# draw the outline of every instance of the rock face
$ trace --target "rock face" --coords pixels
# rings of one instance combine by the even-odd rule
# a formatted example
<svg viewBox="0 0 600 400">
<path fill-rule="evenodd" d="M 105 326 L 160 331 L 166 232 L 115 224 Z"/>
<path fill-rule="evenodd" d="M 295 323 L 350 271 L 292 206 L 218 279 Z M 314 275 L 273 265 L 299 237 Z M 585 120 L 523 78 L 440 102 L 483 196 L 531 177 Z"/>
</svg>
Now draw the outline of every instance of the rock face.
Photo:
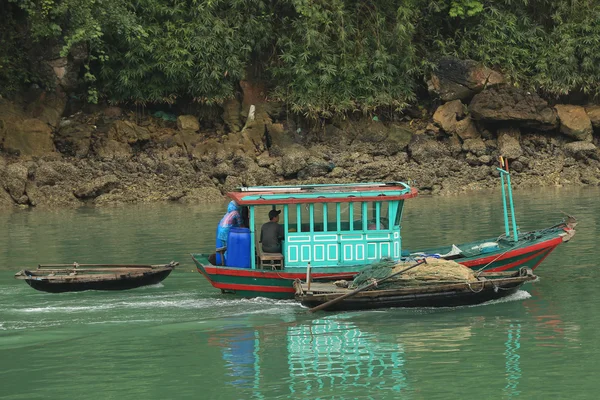
<svg viewBox="0 0 600 400">
<path fill-rule="evenodd" d="M 334 183 L 369 181 L 407 181 L 425 193 L 454 193 L 499 186 L 495 160 L 500 155 L 509 158 L 514 188 L 549 185 L 579 184 L 600 185 L 600 152 L 596 147 L 597 141 L 588 142 L 592 134 L 590 126 L 600 119 L 600 112 L 590 105 L 585 111 L 580 107 L 560 105 L 555 110 L 540 98 L 518 89 L 505 87 L 489 88 L 489 82 L 468 86 L 475 91 L 488 87 L 473 98 L 468 110 L 461 100 L 452 100 L 438 107 L 431 122 L 419 115 L 383 113 L 376 119 L 355 115 L 315 123 L 298 117 L 290 118 L 279 105 L 266 101 L 262 86 L 244 82 L 244 105 L 232 104 L 226 121 L 215 121 L 215 129 L 200 131 L 196 117 L 181 116 L 177 128 L 173 119 L 165 120 L 156 116 L 144 117 L 141 123 L 130 113 L 117 109 L 99 107 L 91 114 L 76 113 L 60 121 L 57 129 L 32 114 L 35 108 L 0 100 L 0 207 L 74 207 L 88 203 L 96 205 L 166 201 L 190 204 L 222 200 L 222 194 L 239 186 Z M 255 118 L 242 119 L 251 109 Z"/>
<path fill-rule="evenodd" d="M 8 126 L 3 143 L 4 149 L 10 153 L 22 156 L 33 156 L 37 157 L 54 152 L 54 147 L 51 128 L 45 123 L 38 119 L 30 118 L 11 122 Z"/>
<path fill-rule="evenodd" d="M 179 130 L 183 130 L 184 131 L 188 130 L 193 131 L 197 131 L 201 128 L 200 127 L 198 120 L 195 116 L 191 115 L 181 115 L 177 117 L 177 126 Z"/>
<path fill-rule="evenodd" d="M 37 96 L 35 100 L 27 105 L 26 111 L 31 117 L 36 118 L 48 124 L 53 129 L 57 129 L 66 106 L 67 98 L 66 94 L 60 91 L 50 92 L 41 91 Z"/>
<path fill-rule="evenodd" d="M 223 106 L 224 111 L 223 114 L 223 120 L 225 124 L 231 132 L 237 132 L 241 130 L 241 103 L 237 99 L 233 98 L 225 102 Z"/>
<path fill-rule="evenodd" d="M 475 61 L 469 60 L 463 60 L 447 57 L 439 60 L 436 71 L 428 82 L 430 91 L 435 93 L 439 96 L 441 100 L 446 102 L 458 99 L 462 100 L 471 98 L 475 94 L 487 87 L 492 87 L 504 82 L 504 77 L 497 72 L 483 66 Z"/>
<path fill-rule="evenodd" d="M 25 157 L 37 157 L 54 152 L 54 146 L 52 138 L 52 131 L 50 126 L 40 119 L 32 118 L 19 106 L 5 100 L 0 99 L 0 145 L 10 154 Z"/>
<path fill-rule="evenodd" d="M 542 130 L 551 130 L 556 128 L 558 121 L 556 113 L 551 107 L 549 107 L 547 102 L 534 93 L 531 93 L 515 87 L 501 86 L 503 87 L 488 89 L 474 96 L 469 106 L 469 109 L 474 119 L 489 122 L 509 122 L 517 126 L 527 127 Z"/>
<path fill-rule="evenodd" d="M 560 131 L 564 134 L 578 140 L 591 142 L 593 129 L 592 128 L 592 123 L 588 115 L 583 107 L 572 105 L 556 105 L 555 108 L 557 111 L 560 122 Z"/>
</svg>

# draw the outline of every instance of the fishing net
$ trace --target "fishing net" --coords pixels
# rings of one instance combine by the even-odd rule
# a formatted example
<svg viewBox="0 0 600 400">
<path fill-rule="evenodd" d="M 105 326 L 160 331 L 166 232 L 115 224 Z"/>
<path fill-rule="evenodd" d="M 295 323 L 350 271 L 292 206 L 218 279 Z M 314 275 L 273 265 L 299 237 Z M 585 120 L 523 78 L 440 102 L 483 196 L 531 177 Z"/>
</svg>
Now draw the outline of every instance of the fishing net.
<svg viewBox="0 0 600 400">
<path fill-rule="evenodd" d="M 468 282 L 473 282 L 477 281 L 473 271 L 469 268 L 455 262 L 455 261 L 433 258 L 426 258 L 427 263 L 422 264 L 403 273 L 395 276 L 379 284 L 375 289 L 388 289 L 392 288 L 423 285 L 445 283 Z M 409 267 L 417 262 L 401 262 L 397 263 L 391 260 L 384 260 L 375 263 L 364 269 L 356 276 L 350 286 L 352 288 L 359 288 L 367 285 L 375 280 L 380 280 Z"/>
</svg>

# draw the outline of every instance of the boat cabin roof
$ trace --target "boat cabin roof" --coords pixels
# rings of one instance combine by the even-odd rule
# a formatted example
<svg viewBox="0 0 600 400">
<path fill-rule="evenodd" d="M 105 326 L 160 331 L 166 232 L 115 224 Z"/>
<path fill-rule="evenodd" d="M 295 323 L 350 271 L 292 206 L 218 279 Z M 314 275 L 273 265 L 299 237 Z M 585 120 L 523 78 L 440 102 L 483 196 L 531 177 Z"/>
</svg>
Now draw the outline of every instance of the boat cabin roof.
<svg viewBox="0 0 600 400">
<path fill-rule="evenodd" d="M 418 196 L 417 190 L 402 182 L 392 182 L 382 183 L 372 182 L 370 183 L 339 184 L 298 185 L 294 186 L 265 186 L 243 187 L 234 192 L 229 192 L 228 196 L 239 204 L 244 206 L 253 205 L 292 204 L 309 203 L 340 203 L 362 201 L 383 201 L 402 200 Z"/>
</svg>

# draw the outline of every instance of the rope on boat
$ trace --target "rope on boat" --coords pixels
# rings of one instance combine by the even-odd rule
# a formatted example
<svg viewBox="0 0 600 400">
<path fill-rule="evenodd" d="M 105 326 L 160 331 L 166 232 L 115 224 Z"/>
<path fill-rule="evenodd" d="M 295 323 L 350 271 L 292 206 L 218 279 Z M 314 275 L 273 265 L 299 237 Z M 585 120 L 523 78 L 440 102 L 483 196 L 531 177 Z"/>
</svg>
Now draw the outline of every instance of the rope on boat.
<svg viewBox="0 0 600 400">
<path fill-rule="evenodd" d="M 471 282 L 466 281 L 465 283 L 467 284 L 469 288 L 472 293 L 479 293 L 484 290 L 485 286 L 485 281 L 480 281 L 478 282 L 482 284 L 480 289 L 477 291 L 473 290 L 472 285 L 471 287 Z"/>
<path fill-rule="evenodd" d="M 514 249 L 511 247 L 512 248 L 508 248 L 507 250 L 500 254 L 495 258 L 487 264 L 481 268 L 476 271 L 476 277 L 480 277 L 478 276 L 491 264 L 510 251 Z"/>
</svg>

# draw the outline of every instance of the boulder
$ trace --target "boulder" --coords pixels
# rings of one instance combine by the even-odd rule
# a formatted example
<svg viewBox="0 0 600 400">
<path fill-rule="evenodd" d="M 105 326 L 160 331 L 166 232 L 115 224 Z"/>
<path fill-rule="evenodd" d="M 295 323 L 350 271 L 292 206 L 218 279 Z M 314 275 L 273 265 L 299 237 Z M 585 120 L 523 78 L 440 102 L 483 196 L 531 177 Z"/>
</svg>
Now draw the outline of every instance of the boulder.
<svg viewBox="0 0 600 400">
<path fill-rule="evenodd" d="M 592 142 L 592 123 L 586 111 L 583 107 L 574 105 L 557 105 L 555 106 L 560 122 L 560 129 L 561 133 L 578 140 Z"/>
<path fill-rule="evenodd" d="M 460 137 L 463 141 L 467 139 L 476 138 L 480 138 L 481 135 L 477 128 L 475 124 L 472 120 L 470 116 L 467 116 L 464 120 L 457 121 L 455 129 L 455 134 Z"/>
<path fill-rule="evenodd" d="M 430 138 L 424 135 L 414 135 L 408 147 L 408 151 L 410 155 L 417 163 L 421 164 L 450 155 L 448 148 L 445 145 L 438 141 Z"/>
<path fill-rule="evenodd" d="M 393 155 L 401 151 L 405 150 L 412 139 L 413 133 L 411 130 L 401 125 L 395 124 L 390 125 L 388 135 L 385 142 L 388 149 L 387 155 Z"/>
<path fill-rule="evenodd" d="M 481 138 L 474 138 L 465 140 L 462 146 L 463 151 L 472 153 L 478 157 L 486 154 L 487 149 L 485 144 Z"/>
<path fill-rule="evenodd" d="M 0 187 L 0 210 L 12 208 L 15 204 L 14 201 L 10 195 L 4 188 Z"/>
<path fill-rule="evenodd" d="M 594 144 L 590 142 L 581 141 L 578 141 L 565 144 L 564 147 L 565 154 L 579 160 L 584 159 L 590 158 L 594 159 L 598 159 L 598 149 Z"/>
<path fill-rule="evenodd" d="M 310 154 L 307 149 L 302 146 L 298 144 L 296 144 L 282 149 L 283 153 L 281 162 L 283 175 L 287 177 L 291 177 L 297 174 L 301 170 L 307 166 L 307 161 L 310 156 Z"/>
<path fill-rule="evenodd" d="M 451 57 L 444 57 L 438 61 L 436 71 L 428 82 L 429 90 L 437 94 L 443 102 L 459 99 L 468 99 L 485 88 L 494 86 L 504 82 L 504 77 L 499 73 L 490 69 L 475 61 L 471 60 L 461 60 Z"/>
<path fill-rule="evenodd" d="M 457 121 L 463 119 L 465 115 L 465 108 L 463 104 L 460 100 L 455 100 L 446 103 L 438 107 L 433 116 L 434 123 L 440 127 L 449 134 L 455 133 Z"/>
<path fill-rule="evenodd" d="M 92 134 L 95 129 L 94 126 L 86 124 L 71 124 L 60 128 L 54 137 L 54 142 L 58 151 L 68 156 L 84 158 L 89 154 L 91 144 Z"/>
<path fill-rule="evenodd" d="M 114 189 L 120 186 L 120 180 L 114 175 L 107 175 L 95 179 L 90 182 L 83 183 L 73 191 L 74 196 L 80 199 L 84 200 L 94 198 L 109 192 Z"/>
<path fill-rule="evenodd" d="M 592 106 L 590 106 L 585 108 L 585 110 L 592 124 L 593 128 L 600 128 L 600 106 L 596 105 Z"/>
<path fill-rule="evenodd" d="M 95 150 L 97 155 L 101 158 L 105 160 L 114 159 L 125 159 L 129 158 L 132 154 L 132 149 L 128 144 L 109 139 L 101 141 L 97 146 Z"/>
<path fill-rule="evenodd" d="M 7 152 L 23 156 L 32 156 L 39 157 L 54 152 L 54 144 L 52 138 L 52 131 L 49 125 L 38 119 L 30 118 L 21 120 L 13 120 L 7 123 L 4 135 L 4 148 Z"/>
<path fill-rule="evenodd" d="M 519 88 L 505 86 L 488 89 L 474 96 L 469 106 L 470 113 L 474 119 L 489 122 L 510 122 L 519 126 L 528 127 L 543 130 L 550 130 L 557 127 L 558 122 L 556 111 L 550 107 L 546 101 L 539 97 L 536 93 L 528 92 Z"/>
<path fill-rule="evenodd" d="M 323 160 L 315 160 L 307 163 L 307 166 L 298 172 L 297 176 L 299 180 L 304 180 L 315 177 L 319 177 L 327 175 L 334 168 L 334 164 Z"/>
<path fill-rule="evenodd" d="M 197 118 L 195 116 L 191 115 L 181 115 L 177 117 L 177 126 L 179 130 L 183 130 L 198 131 L 200 128 L 199 122 Z"/>
<path fill-rule="evenodd" d="M 18 163 L 14 163 L 6 166 L 2 175 L 4 175 L 3 179 L 3 186 L 6 191 L 11 196 L 14 201 L 18 202 L 25 194 L 28 175 L 28 168 L 24 164 Z"/>
<path fill-rule="evenodd" d="M 65 178 L 65 177 L 54 169 L 50 163 L 41 162 L 39 166 L 35 169 L 34 176 L 37 186 L 52 186 L 61 181 Z"/>
<path fill-rule="evenodd" d="M 117 120 L 112 125 L 108 133 L 108 139 L 122 143 L 133 144 L 138 142 L 147 141 L 151 139 L 150 131 L 145 127 L 141 127 L 130 121 Z"/>
<path fill-rule="evenodd" d="M 518 128 L 506 128 L 498 130 L 498 149 L 501 156 L 511 159 L 516 159 L 523 155 L 523 150 L 519 141 L 520 136 L 520 132 Z"/>
</svg>

